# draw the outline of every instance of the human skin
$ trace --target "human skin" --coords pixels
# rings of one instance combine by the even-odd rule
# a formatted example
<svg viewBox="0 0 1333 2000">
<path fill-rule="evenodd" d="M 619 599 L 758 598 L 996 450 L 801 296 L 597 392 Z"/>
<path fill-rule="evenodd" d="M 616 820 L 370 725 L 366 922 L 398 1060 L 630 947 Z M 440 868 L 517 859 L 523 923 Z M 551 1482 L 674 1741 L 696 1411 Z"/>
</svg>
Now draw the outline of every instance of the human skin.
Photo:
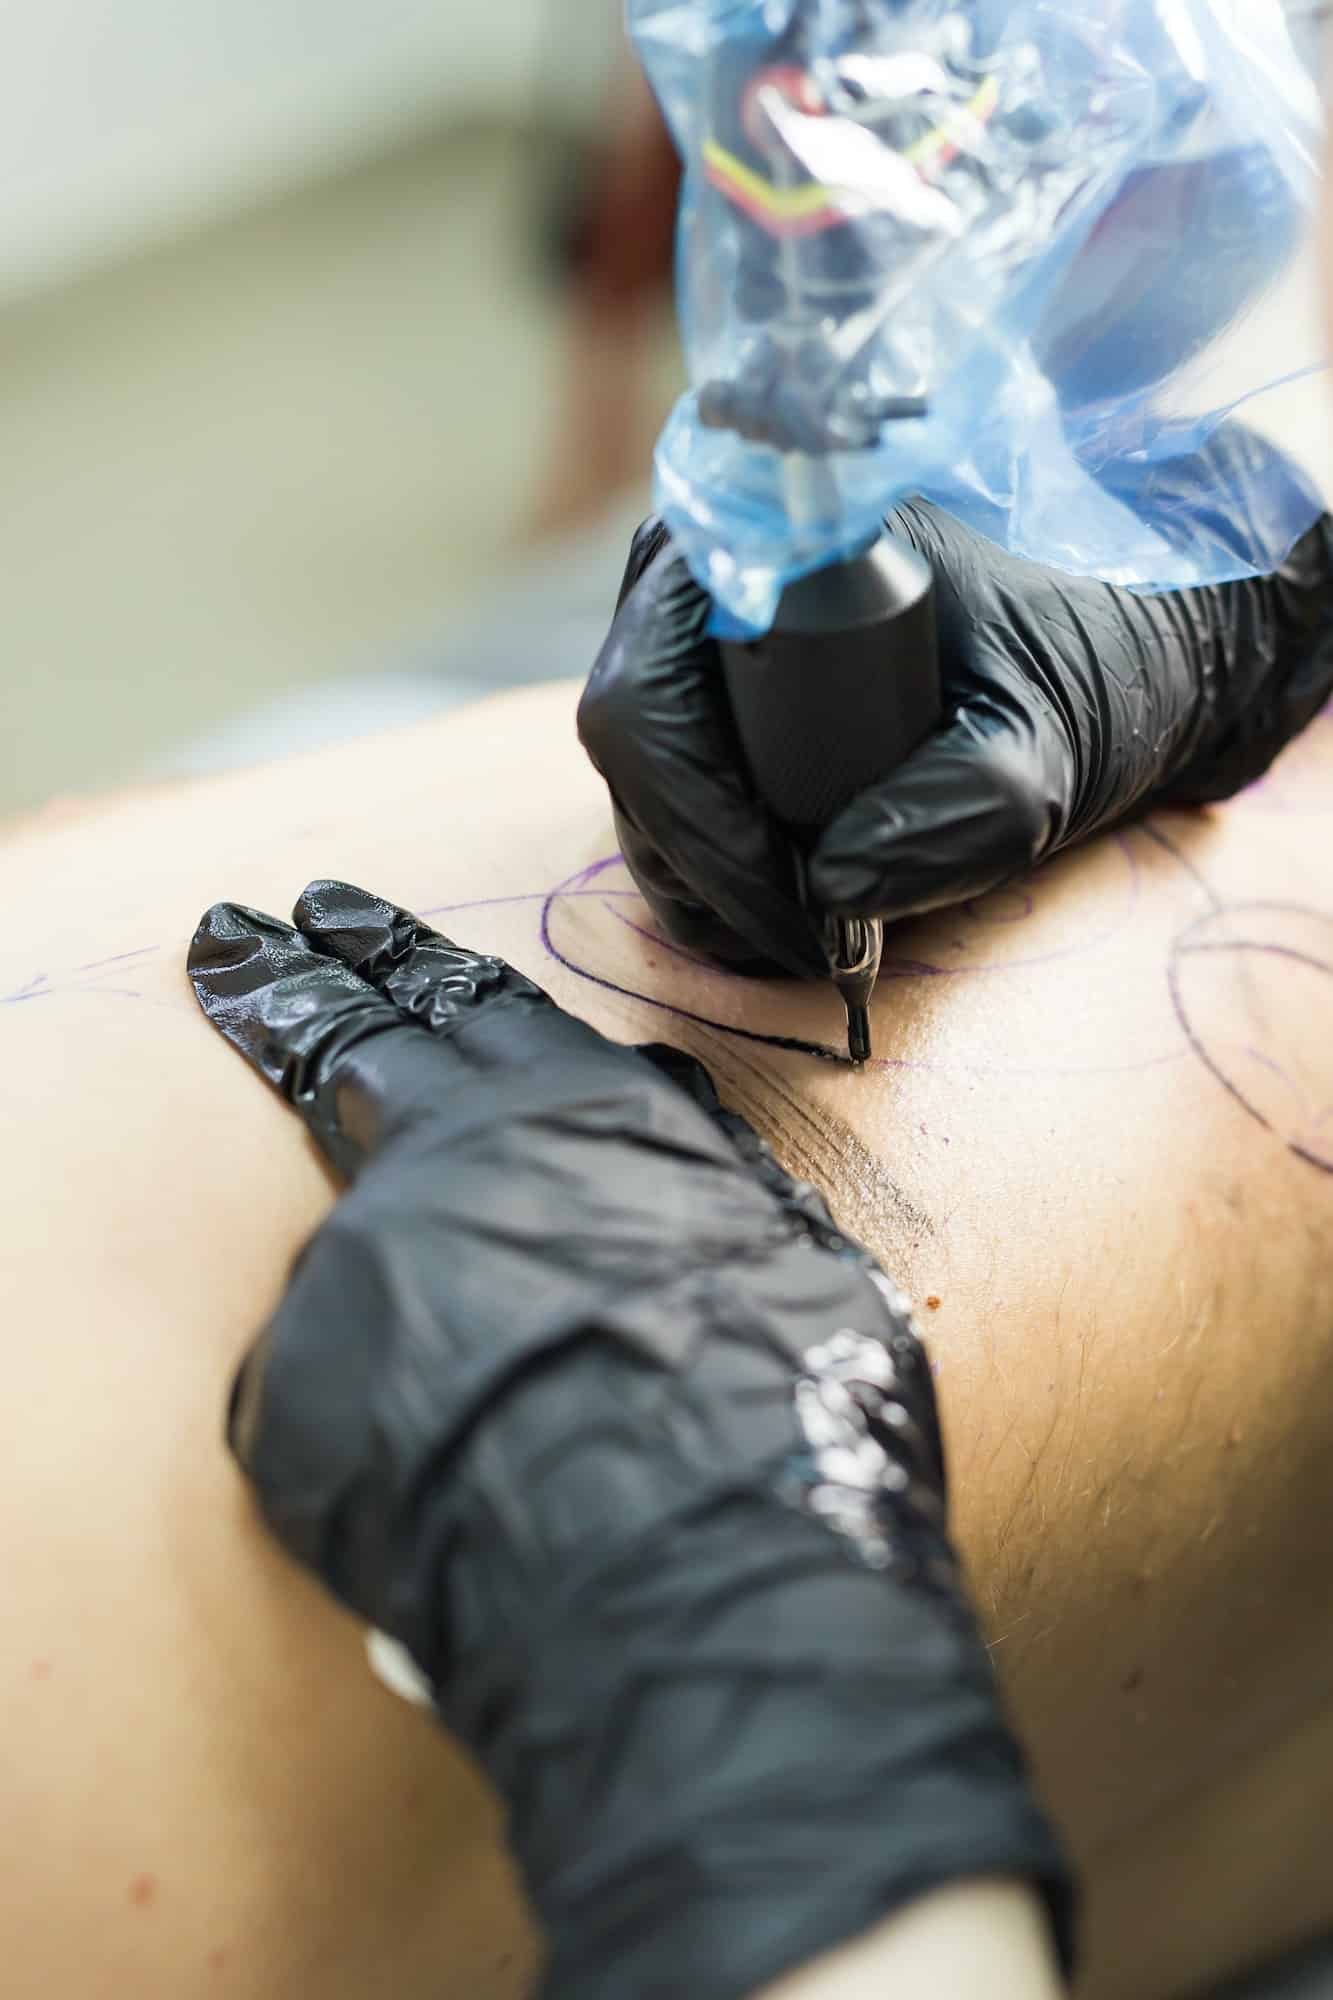
<svg viewBox="0 0 1333 2000">
<path fill-rule="evenodd" d="M 293 1118 L 206 1025 L 184 979 L 184 949 L 203 907 L 223 896 L 285 914 L 308 878 L 337 875 L 398 899 L 469 944 L 502 953 L 612 1036 L 679 1041 L 915 1295 L 934 1360 L 951 1461 L 954 1522 L 1015 1720 L 1088 1884 L 1087 2000 L 1176 1994 L 1333 1922 L 1325 1830 L 1333 1802 L 1326 1527 L 1333 1494 L 1333 719 L 1320 720 L 1256 793 L 1207 815 L 1170 815 L 1055 864 L 1031 884 L 893 935 L 875 1011 L 876 1064 L 862 1073 L 762 1037 L 838 1045 L 839 1005 L 830 991 L 742 983 L 687 960 L 655 935 L 610 848 L 605 794 L 577 751 L 569 688 L 512 695 L 415 730 L 257 771 L 35 818 L 6 842 L 0 1012 L 9 1430 L 0 1475 L 7 1604 L 0 1623 L 1 1931 L 8 1995 L 258 2000 L 518 1999 L 536 1960 L 491 1799 L 460 1753 L 366 1673 L 361 1634 L 268 1540 L 222 1444 L 222 1413 L 235 1366 L 336 1191 Z"/>
</svg>

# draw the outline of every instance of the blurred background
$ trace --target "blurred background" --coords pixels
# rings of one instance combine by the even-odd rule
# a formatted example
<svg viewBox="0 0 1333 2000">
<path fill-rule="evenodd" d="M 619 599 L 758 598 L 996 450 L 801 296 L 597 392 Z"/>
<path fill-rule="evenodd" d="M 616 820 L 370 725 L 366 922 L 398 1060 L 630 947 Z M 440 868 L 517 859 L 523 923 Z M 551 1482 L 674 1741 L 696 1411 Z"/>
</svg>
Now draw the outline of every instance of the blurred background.
<svg viewBox="0 0 1333 2000">
<path fill-rule="evenodd" d="M 671 153 L 625 53 L 618 0 L 407 0 L 376 9 L 347 0 L 18 0 L 0 12 L 0 469 L 5 645 L 0 671 L 0 817 L 60 794 L 271 752 L 298 740 L 370 726 L 494 682 L 585 670 L 606 622 L 632 527 L 646 505 L 651 443 L 678 384 L 668 286 L 674 171 Z M 535 607 L 558 578 L 558 607 L 540 622 Z"/>
<path fill-rule="evenodd" d="M 0 819 L 71 793 L 251 759 L 395 721 L 506 683 L 586 671 L 605 632 L 631 530 L 647 507 L 652 443 L 681 380 L 669 293 L 676 162 L 625 42 L 616 0 L 225 0 L 14 0 L 0 11 L 0 516 L 5 644 L 0 664 Z M 1322 473 L 1333 463 L 1322 383 L 1265 399 L 1264 422 Z M 1308 267 L 1270 307 L 1314 319 Z"/>
</svg>

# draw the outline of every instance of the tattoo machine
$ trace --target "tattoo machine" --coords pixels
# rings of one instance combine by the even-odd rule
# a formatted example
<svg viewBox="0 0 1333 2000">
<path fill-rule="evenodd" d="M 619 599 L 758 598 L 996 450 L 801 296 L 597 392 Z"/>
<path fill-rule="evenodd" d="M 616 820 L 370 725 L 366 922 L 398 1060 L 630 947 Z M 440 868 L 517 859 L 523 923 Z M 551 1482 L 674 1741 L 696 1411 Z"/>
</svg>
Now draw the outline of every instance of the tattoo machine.
<svg viewBox="0 0 1333 2000">
<path fill-rule="evenodd" d="M 1318 19 L 1296 0 L 1107 0 L 1096 9 L 1017 0 L 629 0 L 630 25 L 685 162 L 679 257 L 681 319 L 691 382 L 657 449 L 658 509 L 715 607 L 713 622 L 741 748 L 757 793 L 805 852 L 856 794 L 892 772 L 942 719 L 931 569 L 884 521 L 898 500 L 921 494 L 1020 555 L 1151 590 L 1272 570 L 1323 508 L 1312 482 L 1228 495 L 1183 492 L 1178 467 L 1226 414 L 1207 403 L 1207 358 L 1283 274 L 1317 193 L 1320 105 L 1311 67 Z M 846 1003 L 851 1057 L 866 1060 L 883 930 L 871 917 L 834 918 L 826 926 L 830 970 Z M 1303 356 L 1250 340 L 1246 393 L 1290 373 Z"/>
</svg>

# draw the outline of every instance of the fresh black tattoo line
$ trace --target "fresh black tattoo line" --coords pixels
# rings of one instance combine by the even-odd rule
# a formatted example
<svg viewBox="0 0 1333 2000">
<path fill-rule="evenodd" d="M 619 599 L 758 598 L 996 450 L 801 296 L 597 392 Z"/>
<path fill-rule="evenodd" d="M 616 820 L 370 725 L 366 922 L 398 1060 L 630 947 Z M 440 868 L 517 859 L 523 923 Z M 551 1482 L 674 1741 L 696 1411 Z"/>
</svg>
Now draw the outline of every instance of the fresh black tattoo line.
<svg viewBox="0 0 1333 2000">
<path fill-rule="evenodd" d="M 554 940 L 552 913 L 564 900 L 637 901 L 634 890 L 617 889 L 599 878 L 622 863 L 619 854 L 601 857 L 548 891 L 435 906 L 421 914 L 435 917 L 512 905 L 540 904 L 539 936 L 547 955 L 572 975 L 609 993 L 734 1040 L 851 1068 L 849 1058 L 841 1047 L 744 1028 L 629 988 L 570 957 Z M 1179 961 L 1187 953 L 1244 949 L 1301 963 L 1324 974 L 1331 970 L 1323 960 L 1268 941 L 1202 943 L 1189 941 L 1197 919 L 1174 937 L 1168 951 L 1167 983 L 1173 1011 L 1187 1048 L 1255 1121 L 1279 1138 L 1274 1126 L 1221 1071 L 1191 1023 L 1180 986 Z M 112 954 L 76 967 L 61 981 L 41 971 L 8 993 L 0 993 L 0 1007 L 11 1007 L 64 994 L 89 993 L 144 1002 L 147 997 L 139 989 L 103 983 L 103 976 L 114 969 L 137 970 L 142 962 L 163 952 L 159 944 Z M 1257 910 L 1279 910 L 1324 921 L 1324 913 L 1302 905 L 1225 903 L 1204 872 L 1157 821 L 1144 820 L 1135 829 L 1175 862 L 1207 900 L 1211 916 Z M 960 976 L 972 969 L 889 959 L 885 974 L 900 977 Z M 1282 1139 L 1289 1150 L 1323 1172 L 1333 1174 L 1333 1160 L 1321 1159 L 1298 1141 Z M 1117 837 L 1130 864 L 1131 904 L 1138 900 L 1138 873 L 1126 835 Z M 1115 1068 L 1136 1071 L 1176 1059 L 1166 1056 Z M 903 1063 L 889 1059 L 873 1067 L 941 1068 L 931 1064 Z M 995 973 L 1019 968 L 1010 963 L 978 969 Z M 1068 949 L 1020 965 L 1069 956 Z M 947 1065 L 973 1070 L 993 1070 L 995 1065 Z M 654 944 L 666 942 L 644 933 Z M 1031 1074 L 1070 1073 L 1041 1070 Z"/>
<path fill-rule="evenodd" d="M 853 1068 L 844 1048 L 742 1027 L 627 985 L 595 970 L 562 948 L 554 936 L 553 916 L 567 897 L 595 900 L 602 875 L 625 864 L 620 854 L 611 854 L 586 865 L 549 893 L 542 908 L 541 939 L 549 958 L 582 981 L 627 1001 L 734 1040 Z M 1122 835 L 1116 837 L 1126 864 L 1126 891 L 1120 912 L 1091 938 L 1028 958 L 970 967 L 948 967 L 925 962 L 886 958 L 881 978 L 942 977 L 993 977 L 1066 959 L 1105 944 L 1131 917 L 1140 893 L 1140 870 Z M 928 1072 L 1040 1077 L 1093 1074 L 1136 1074 L 1183 1059 L 1184 1050 L 1113 1065 L 1099 1064 L 1060 1068 L 1048 1064 L 1000 1066 L 991 1061 L 981 1063 L 925 1061 L 894 1057 L 874 1058 L 860 1067 L 868 1071 L 917 1070 Z M 630 922 L 629 926 L 655 947 L 671 948 L 658 935 Z M 722 969 L 711 964 L 700 967 L 717 977 L 727 976 Z M 622 924 L 626 921 L 620 911 L 611 912 Z M 606 890 L 618 897 L 626 892 Z"/>
<path fill-rule="evenodd" d="M 598 859 L 552 891 L 542 906 L 541 931 L 543 946 L 553 960 L 575 976 L 621 998 L 656 1009 L 709 1032 L 737 1041 L 845 1064 L 846 1059 L 838 1049 L 796 1038 L 766 1034 L 734 1025 L 629 988 L 579 962 L 562 949 L 554 937 L 552 918 L 564 894 L 587 895 L 620 860 L 614 855 Z M 1185 955 L 1204 950 L 1220 952 L 1241 948 L 1233 942 L 1206 943 L 1195 938 L 1201 920 L 1195 917 L 1169 941 L 1165 974 L 1172 1011 L 1187 1050 L 1248 1114 L 1296 1156 L 1321 1171 L 1333 1174 L 1333 1159 L 1325 1161 L 1299 1140 L 1284 1136 L 1224 1073 L 1192 1022 L 1181 986 L 1180 965 Z M 1262 910 L 1283 912 L 1323 921 L 1322 912 L 1296 904 L 1228 904 L 1196 862 L 1159 823 L 1144 820 L 1136 828 L 1188 877 L 1209 905 L 1205 923 L 1223 915 Z M 1331 969 L 1321 958 L 1278 943 L 1254 940 L 1243 947 L 1326 973 Z M 631 923 L 654 947 L 662 941 Z M 1138 894 L 1137 870 L 1130 859 L 1135 902 Z M 921 966 L 912 970 L 927 977 L 938 968 Z M 873 1067 L 902 1067 L 890 1059 Z"/>
<path fill-rule="evenodd" d="M 711 1031 L 724 1033 L 738 1039 L 852 1067 L 847 1053 L 800 1038 L 774 1036 L 731 1026 L 677 1005 L 635 992 L 571 959 L 555 943 L 550 920 L 556 905 L 569 895 L 588 895 L 590 885 L 610 869 L 623 865 L 619 853 L 597 859 L 548 892 L 542 904 L 539 928 L 542 945 L 551 960 L 583 981 L 625 999 L 657 1009 Z"/>
</svg>

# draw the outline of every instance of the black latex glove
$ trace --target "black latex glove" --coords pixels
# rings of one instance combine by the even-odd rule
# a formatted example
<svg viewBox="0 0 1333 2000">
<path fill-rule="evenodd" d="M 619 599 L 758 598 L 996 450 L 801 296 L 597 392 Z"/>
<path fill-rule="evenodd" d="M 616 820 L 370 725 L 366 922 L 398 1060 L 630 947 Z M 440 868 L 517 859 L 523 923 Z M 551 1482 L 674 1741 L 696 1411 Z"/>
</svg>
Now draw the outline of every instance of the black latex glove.
<svg viewBox="0 0 1333 2000">
<path fill-rule="evenodd" d="M 817 913 L 901 918 L 981 895 L 1152 802 L 1200 803 L 1228 796 L 1258 777 L 1333 692 L 1333 524 L 1324 516 L 1272 577 L 1149 597 L 1017 559 L 929 503 L 901 506 L 887 524 L 930 561 L 935 577 L 946 720 L 940 730 L 878 787 L 858 797 L 826 831 L 808 861 L 808 903 Z M 818 927 L 804 907 L 789 846 L 753 793 L 732 722 L 715 645 L 704 634 L 710 606 L 657 522 L 636 537 L 616 618 L 580 703 L 579 735 L 611 791 L 622 852 L 656 918 L 673 939 L 744 971 L 774 965 L 799 974 L 826 971 Z M 1210 476 L 1226 491 L 1229 456 L 1268 449 L 1234 428 L 1210 447 Z"/>
<path fill-rule="evenodd" d="M 546 1993 L 555 2000 L 738 2000 L 937 1883 L 987 1872 L 1030 1877 L 1041 1885 L 1066 1952 L 1069 1890 L 1059 1851 L 1030 1793 L 946 1539 L 941 1448 L 930 1374 L 899 1295 L 739 1118 L 721 1109 L 705 1071 L 673 1050 L 620 1048 L 569 1016 L 503 962 L 459 949 L 390 905 L 339 884 L 314 884 L 296 906 L 297 929 L 233 905 L 208 912 L 190 949 L 190 975 L 208 1018 L 298 1108 L 323 1152 L 356 1183 L 299 1258 L 287 1295 L 239 1375 L 230 1441 L 277 1536 L 354 1612 L 404 1645 L 431 1687 L 440 1718 L 476 1753 L 509 1805 L 511 1838 L 551 1947 Z"/>
</svg>

